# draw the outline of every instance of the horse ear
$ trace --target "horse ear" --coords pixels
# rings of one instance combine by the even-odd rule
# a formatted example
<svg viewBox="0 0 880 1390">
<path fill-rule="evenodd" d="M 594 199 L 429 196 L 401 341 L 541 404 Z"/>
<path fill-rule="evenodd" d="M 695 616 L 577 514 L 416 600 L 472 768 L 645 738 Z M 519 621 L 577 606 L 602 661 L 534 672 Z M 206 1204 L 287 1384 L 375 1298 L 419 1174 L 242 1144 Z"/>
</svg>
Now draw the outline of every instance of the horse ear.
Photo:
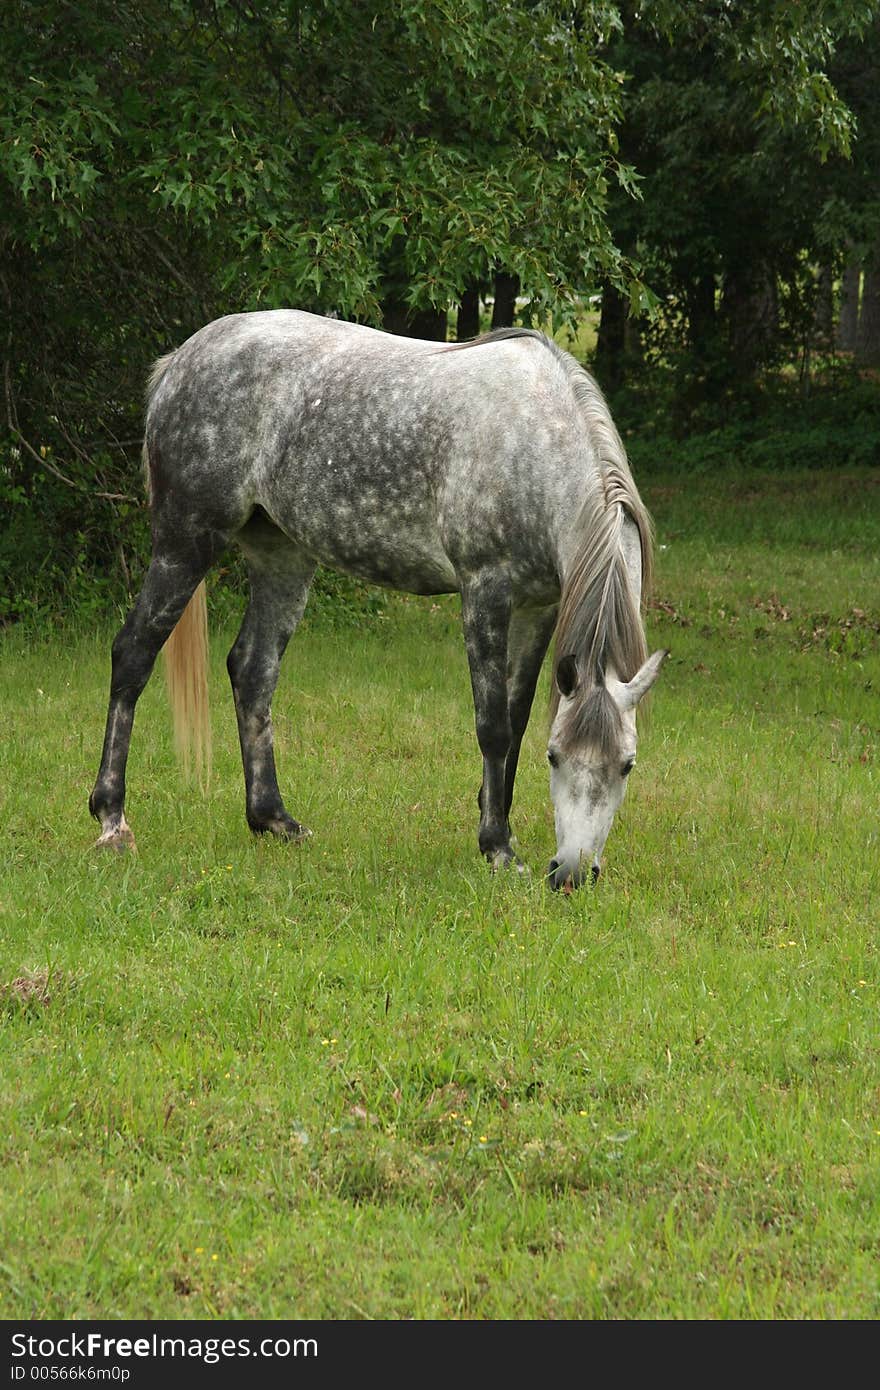
<svg viewBox="0 0 880 1390">
<path fill-rule="evenodd" d="M 622 709 L 632 709 L 638 704 L 657 679 L 664 661 L 669 654 L 668 650 L 664 649 L 655 652 L 649 657 L 631 680 L 621 686 L 617 701 Z"/>
<path fill-rule="evenodd" d="M 563 697 L 570 698 L 578 687 L 579 681 L 575 657 L 572 653 L 562 657 L 557 664 L 555 676 L 557 687 Z"/>
</svg>

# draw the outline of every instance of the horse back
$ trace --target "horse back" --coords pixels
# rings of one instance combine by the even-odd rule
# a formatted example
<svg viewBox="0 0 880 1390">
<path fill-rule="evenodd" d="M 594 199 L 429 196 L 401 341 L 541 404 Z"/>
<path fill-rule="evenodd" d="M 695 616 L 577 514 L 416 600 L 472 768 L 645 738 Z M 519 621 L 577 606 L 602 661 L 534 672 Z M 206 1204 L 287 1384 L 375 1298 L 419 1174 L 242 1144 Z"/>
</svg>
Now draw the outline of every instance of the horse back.
<svg viewBox="0 0 880 1390">
<path fill-rule="evenodd" d="M 215 515 L 215 524 L 235 534 L 258 506 L 295 542 L 320 561 L 395 587 L 431 593 L 457 588 L 459 571 L 500 560 L 539 558 L 538 568 L 549 574 L 553 507 L 585 445 L 575 407 L 549 354 L 530 340 L 501 342 L 465 353 L 294 310 L 228 316 L 205 327 L 165 361 L 148 405 L 147 438 L 153 498 L 174 497 L 176 508 Z"/>
</svg>

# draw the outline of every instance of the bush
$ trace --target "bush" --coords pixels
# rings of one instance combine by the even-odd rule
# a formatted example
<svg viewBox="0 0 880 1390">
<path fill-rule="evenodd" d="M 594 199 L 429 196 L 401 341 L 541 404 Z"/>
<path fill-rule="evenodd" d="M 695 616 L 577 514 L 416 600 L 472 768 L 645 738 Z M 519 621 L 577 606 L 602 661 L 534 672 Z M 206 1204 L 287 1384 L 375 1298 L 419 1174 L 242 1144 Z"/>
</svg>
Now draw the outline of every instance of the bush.
<svg viewBox="0 0 880 1390">
<path fill-rule="evenodd" d="M 806 396 L 794 380 L 783 377 L 767 381 L 761 389 L 685 411 L 675 393 L 673 383 L 658 373 L 653 381 L 642 379 L 616 394 L 610 402 L 637 477 L 660 469 L 705 473 L 731 465 L 771 471 L 805 468 L 880 466 L 880 384 L 843 372 L 828 372 Z"/>
</svg>

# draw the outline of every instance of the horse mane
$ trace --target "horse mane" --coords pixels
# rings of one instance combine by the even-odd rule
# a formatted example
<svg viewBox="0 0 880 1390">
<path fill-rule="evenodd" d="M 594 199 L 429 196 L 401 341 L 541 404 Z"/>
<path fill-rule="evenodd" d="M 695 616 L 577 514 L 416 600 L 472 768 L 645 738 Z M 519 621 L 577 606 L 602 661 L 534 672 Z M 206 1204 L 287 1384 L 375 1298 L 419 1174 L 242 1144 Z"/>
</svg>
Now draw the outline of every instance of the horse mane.
<svg viewBox="0 0 880 1390">
<path fill-rule="evenodd" d="M 623 547 L 624 522 L 628 516 L 637 528 L 641 550 L 642 602 L 650 589 L 653 567 L 653 527 L 631 473 L 626 452 L 602 392 L 593 377 L 576 359 L 543 333 L 523 328 L 504 328 L 458 344 L 449 344 L 445 350 L 468 348 L 512 338 L 531 338 L 540 341 L 559 363 L 574 393 L 596 460 L 596 469 L 586 480 L 586 494 L 576 525 L 581 540 L 562 580 L 562 592 L 555 634 L 549 717 L 554 722 L 561 701 L 556 676 L 560 660 L 574 654 L 580 682 L 558 734 L 563 745 L 593 743 L 605 757 L 615 756 L 620 734 L 620 714 L 605 684 L 605 674 L 612 669 L 620 681 L 631 680 L 648 656 L 639 596 L 633 593 Z"/>
<path fill-rule="evenodd" d="M 580 682 L 558 735 L 564 746 L 592 742 L 604 757 L 614 757 L 620 739 L 620 715 L 604 681 L 610 669 L 622 683 L 631 680 L 647 658 L 648 652 L 640 608 L 650 590 L 653 572 L 653 525 L 630 471 L 626 452 L 597 381 L 569 354 L 548 339 L 550 348 L 566 368 L 598 464 L 589 482 L 578 520 L 579 543 L 563 580 L 559 614 L 555 632 L 550 704 L 550 722 L 555 719 L 561 698 L 555 675 L 562 657 L 574 654 Z M 641 553 L 641 594 L 634 593 L 623 547 L 624 522 L 628 518 L 636 525 Z"/>
</svg>

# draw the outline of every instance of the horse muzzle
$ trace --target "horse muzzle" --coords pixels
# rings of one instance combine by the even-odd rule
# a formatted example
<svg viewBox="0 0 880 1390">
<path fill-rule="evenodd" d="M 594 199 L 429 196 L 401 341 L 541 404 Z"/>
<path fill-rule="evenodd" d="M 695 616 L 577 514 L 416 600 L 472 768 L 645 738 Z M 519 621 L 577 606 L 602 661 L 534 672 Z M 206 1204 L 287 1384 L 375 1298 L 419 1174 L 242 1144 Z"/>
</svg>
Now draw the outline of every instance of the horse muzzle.
<svg viewBox="0 0 880 1390">
<path fill-rule="evenodd" d="M 561 889 L 570 891 L 581 886 L 589 876 L 595 885 L 600 873 L 600 868 L 598 863 L 588 867 L 583 860 L 573 868 L 554 858 L 549 864 L 547 877 L 551 887 L 555 892 Z"/>
</svg>

